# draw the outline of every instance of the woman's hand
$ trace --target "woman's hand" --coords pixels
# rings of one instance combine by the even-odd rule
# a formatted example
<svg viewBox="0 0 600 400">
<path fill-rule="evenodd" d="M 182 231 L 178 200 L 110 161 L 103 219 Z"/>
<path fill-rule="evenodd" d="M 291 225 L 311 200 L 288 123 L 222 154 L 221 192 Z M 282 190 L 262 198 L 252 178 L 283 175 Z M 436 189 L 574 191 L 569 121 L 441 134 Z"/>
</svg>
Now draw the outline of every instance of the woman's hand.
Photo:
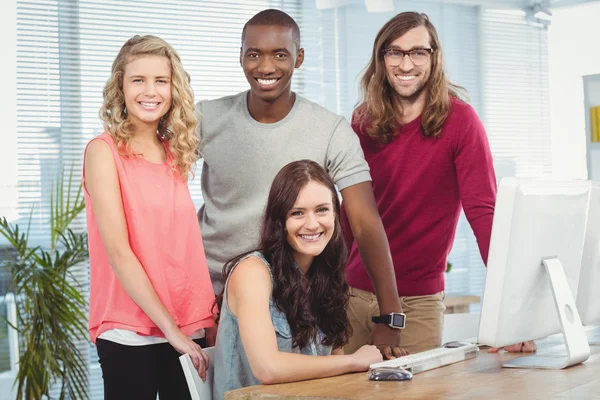
<svg viewBox="0 0 600 400">
<path fill-rule="evenodd" d="M 537 347 L 534 341 L 530 340 L 531 341 L 520 342 L 516 344 L 499 348 L 495 347 L 491 347 L 488 351 L 488 353 L 496 353 L 503 348 L 506 352 L 527 353 L 531 353 L 536 351 Z"/>
<path fill-rule="evenodd" d="M 353 366 L 352 371 L 364 371 L 368 370 L 371 364 L 383 361 L 382 355 L 380 351 L 376 346 L 372 345 L 364 345 L 358 349 L 355 353 L 349 355 L 353 360 Z"/>
<path fill-rule="evenodd" d="M 192 360 L 194 367 L 198 372 L 200 377 L 204 382 L 206 379 L 206 374 L 209 364 L 209 357 L 202 351 L 201 347 L 190 338 L 185 335 L 178 330 L 169 336 L 165 335 L 169 343 L 181 354 L 189 354 Z"/>
</svg>

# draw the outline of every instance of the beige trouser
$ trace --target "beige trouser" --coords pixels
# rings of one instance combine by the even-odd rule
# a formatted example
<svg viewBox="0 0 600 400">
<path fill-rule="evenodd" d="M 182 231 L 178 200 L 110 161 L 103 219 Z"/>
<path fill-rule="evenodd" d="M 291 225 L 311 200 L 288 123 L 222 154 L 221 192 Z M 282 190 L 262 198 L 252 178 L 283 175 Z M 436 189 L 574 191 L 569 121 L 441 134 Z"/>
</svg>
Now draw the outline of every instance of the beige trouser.
<svg viewBox="0 0 600 400">
<path fill-rule="evenodd" d="M 441 346 L 441 339 L 443 327 L 443 313 L 445 309 L 443 302 L 445 296 L 443 291 L 432 295 L 420 296 L 400 296 L 401 305 L 406 316 L 406 328 L 401 331 L 401 346 L 412 354 Z M 353 332 L 349 342 L 343 349 L 347 354 L 352 353 L 365 344 L 376 324 L 371 321 L 371 317 L 380 315 L 376 296 L 372 293 L 351 287 L 348 315 Z"/>
</svg>

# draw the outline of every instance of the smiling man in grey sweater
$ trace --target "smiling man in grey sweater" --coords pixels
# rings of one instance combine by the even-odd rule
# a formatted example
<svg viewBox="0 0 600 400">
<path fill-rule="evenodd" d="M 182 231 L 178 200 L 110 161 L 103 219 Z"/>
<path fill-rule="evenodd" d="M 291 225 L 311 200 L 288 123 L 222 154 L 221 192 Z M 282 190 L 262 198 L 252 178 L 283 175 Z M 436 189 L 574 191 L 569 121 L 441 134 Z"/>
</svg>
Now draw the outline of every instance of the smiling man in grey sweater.
<svg viewBox="0 0 600 400">
<path fill-rule="evenodd" d="M 341 193 L 352 230 L 377 296 L 382 315 L 402 311 L 398 295 L 388 242 L 375 203 L 368 166 L 363 156 L 358 139 L 347 122 L 341 117 L 291 91 L 291 81 L 294 69 L 300 67 L 304 58 L 304 51 L 300 46 L 300 34 L 298 26 L 290 16 L 278 10 L 264 10 L 250 19 L 243 29 L 240 62 L 251 89 L 236 95 L 197 103 L 201 118 L 202 187 L 205 204 L 198 213 L 207 258 L 215 291 L 219 294 L 223 287 L 222 266 L 231 258 L 256 247 L 259 241 L 260 224 L 273 178 L 282 167 L 290 162 L 302 159 L 315 160 L 328 171 Z M 368 342 L 378 346 L 385 356 L 400 355 L 400 331 L 378 324 Z"/>
</svg>

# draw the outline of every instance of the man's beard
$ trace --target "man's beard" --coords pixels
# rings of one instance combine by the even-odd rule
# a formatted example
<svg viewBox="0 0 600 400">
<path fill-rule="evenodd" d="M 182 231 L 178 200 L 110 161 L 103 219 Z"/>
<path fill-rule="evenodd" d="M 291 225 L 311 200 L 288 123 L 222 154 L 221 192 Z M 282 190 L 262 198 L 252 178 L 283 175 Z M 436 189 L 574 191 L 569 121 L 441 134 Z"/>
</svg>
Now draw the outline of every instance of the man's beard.
<svg viewBox="0 0 600 400">
<path fill-rule="evenodd" d="M 407 96 L 403 95 L 402 95 L 396 91 L 394 87 L 392 87 L 397 96 L 398 100 L 402 103 L 407 104 L 414 104 L 419 98 L 427 89 L 429 85 L 430 80 L 429 76 L 426 81 L 419 87 L 416 90 L 413 94 Z"/>
</svg>

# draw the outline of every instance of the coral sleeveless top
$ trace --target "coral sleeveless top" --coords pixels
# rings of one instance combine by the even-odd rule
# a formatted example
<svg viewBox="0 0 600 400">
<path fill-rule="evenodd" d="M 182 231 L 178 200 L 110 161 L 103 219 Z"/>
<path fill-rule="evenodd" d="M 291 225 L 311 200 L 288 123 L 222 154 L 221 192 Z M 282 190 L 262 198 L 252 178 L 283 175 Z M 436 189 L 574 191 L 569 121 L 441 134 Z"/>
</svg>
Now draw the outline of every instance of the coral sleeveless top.
<svg viewBox="0 0 600 400">
<path fill-rule="evenodd" d="M 162 164 L 152 163 L 140 157 L 120 155 L 109 133 L 105 132 L 92 140 L 103 140 L 111 147 L 119 179 L 123 208 L 129 235 L 129 245 L 140 262 L 160 300 L 184 334 L 188 335 L 200 329 L 214 325 L 211 308 L 215 298 L 210 280 L 196 211 L 186 182 L 173 173 L 169 163 L 172 159 L 168 144 L 164 142 L 168 160 Z M 85 177 L 83 178 L 87 221 L 90 264 L 90 297 L 89 330 L 91 339 L 94 343 L 99 335 L 111 329 L 125 329 L 142 335 L 164 337 L 163 333 L 128 295 L 117 278 L 110 264 L 98 230 L 90 196 L 85 187 Z"/>
</svg>

